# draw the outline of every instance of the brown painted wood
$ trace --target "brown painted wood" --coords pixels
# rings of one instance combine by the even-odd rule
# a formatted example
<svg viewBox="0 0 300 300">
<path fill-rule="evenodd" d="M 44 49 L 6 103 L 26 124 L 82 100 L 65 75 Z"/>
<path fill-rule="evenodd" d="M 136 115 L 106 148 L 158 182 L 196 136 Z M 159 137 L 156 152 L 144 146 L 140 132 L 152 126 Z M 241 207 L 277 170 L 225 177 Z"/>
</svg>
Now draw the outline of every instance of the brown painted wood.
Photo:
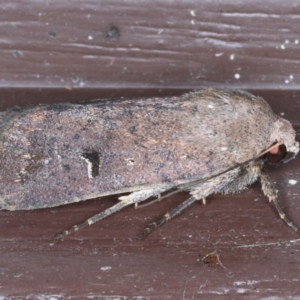
<svg viewBox="0 0 300 300">
<path fill-rule="evenodd" d="M 170 1 L 141 2 L 135 1 L 35 1 L 2 1 L 0 7 L 0 108 L 40 103 L 86 101 L 96 98 L 177 95 L 201 86 L 223 86 L 245 88 L 265 98 L 277 113 L 281 113 L 295 125 L 300 127 L 299 86 L 300 29 L 299 1 L 291 1 L 287 4 L 281 1 L 184 1 L 174 3 Z M 215 195 L 208 200 L 207 207 L 196 203 L 175 219 L 153 233 L 144 241 L 135 240 L 135 236 L 147 225 L 187 198 L 186 192 L 148 207 L 136 210 L 131 207 L 69 237 L 53 246 L 50 241 L 59 232 L 116 203 L 118 197 L 108 197 L 56 208 L 35 211 L 19 212 L 0 211 L 0 298 L 48 299 L 84 298 L 97 299 L 211 299 L 221 296 L 225 299 L 235 299 L 242 296 L 246 299 L 300 297 L 299 278 L 300 238 L 280 220 L 274 209 L 260 191 L 260 184 L 256 183 L 243 193 L 229 196 Z M 277 169 L 269 169 L 272 180 L 276 185 L 284 211 L 300 226 L 299 178 L 300 156 L 292 162 Z M 215 251 L 219 257 L 219 263 L 202 264 L 202 258 Z M 289 184 L 290 178 L 299 181 L 294 185 Z"/>
</svg>

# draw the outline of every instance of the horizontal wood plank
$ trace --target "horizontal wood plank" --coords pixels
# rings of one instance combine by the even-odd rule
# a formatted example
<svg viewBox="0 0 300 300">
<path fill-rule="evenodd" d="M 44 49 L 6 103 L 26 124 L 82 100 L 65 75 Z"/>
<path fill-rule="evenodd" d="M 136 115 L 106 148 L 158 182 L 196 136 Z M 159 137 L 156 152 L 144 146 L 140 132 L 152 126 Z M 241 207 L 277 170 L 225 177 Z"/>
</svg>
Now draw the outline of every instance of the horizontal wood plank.
<svg viewBox="0 0 300 300">
<path fill-rule="evenodd" d="M 221 85 L 222 86 L 264 89 L 299 89 L 299 63 L 300 39 L 299 35 L 300 17 L 300 2 L 293 0 L 287 4 L 280 1 L 254 1 L 249 2 L 228 0 L 220 2 L 210 1 L 144 1 L 142 5 L 138 0 L 117 1 L 73 0 L 68 2 L 55 0 L 49 1 L 27 1 L 23 0 L 12 3 L 6 0 L 1 2 L 0 43 L 0 58 L 1 72 L 0 87 L 41 88 L 176 88 L 182 87 L 192 89 L 201 86 Z"/>
</svg>

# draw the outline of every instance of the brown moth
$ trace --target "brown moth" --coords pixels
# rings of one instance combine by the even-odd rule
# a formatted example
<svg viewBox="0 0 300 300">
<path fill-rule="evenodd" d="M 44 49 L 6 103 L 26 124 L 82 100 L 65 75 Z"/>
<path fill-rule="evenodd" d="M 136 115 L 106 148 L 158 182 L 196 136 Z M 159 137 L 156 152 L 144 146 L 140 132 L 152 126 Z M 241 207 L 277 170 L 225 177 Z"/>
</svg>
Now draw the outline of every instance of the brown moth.
<svg viewBox="0 0 300 300">
<path fill-rule="evenodd" d="M 1 123 L 0 179 L 0 205 L 3 210 L 30 210 L 57 206 L 103 196 L 129 192 L 129 195 L 121 196 L 117 204 L 60 234 L 55 239 L 60 239 L 72 232 L 103 219 L 129 205 L 139 203 L 168 191 L 189 191 L 191 197 L 180 205 L 169 212 L 160 220 L 149 225 L 141 234 L 144 236 L 176 215 L 189 205 L 198 200 L 203 200 L 212 193 L 233 193 L 244 189 L 260 177 L 263 192 L 274 204 L 281 218 L 296 231 L 300 232 L 286 217 L 279 206 L 276 194 L 264 169 L 266 163 L 286 162 L 295 157 L 299 150 L 299 146 L 295 139 L 295 132 L 288 121 L 274 114 L 269 105 L 261 98 L 239 90 L 213 89 L 211 88 L 185 94 L 179 97 L 100 101 L 87 104 L 60 104 L 44 105 L 23 109 L 13 109 L 0 112 Z"/>
</svg>

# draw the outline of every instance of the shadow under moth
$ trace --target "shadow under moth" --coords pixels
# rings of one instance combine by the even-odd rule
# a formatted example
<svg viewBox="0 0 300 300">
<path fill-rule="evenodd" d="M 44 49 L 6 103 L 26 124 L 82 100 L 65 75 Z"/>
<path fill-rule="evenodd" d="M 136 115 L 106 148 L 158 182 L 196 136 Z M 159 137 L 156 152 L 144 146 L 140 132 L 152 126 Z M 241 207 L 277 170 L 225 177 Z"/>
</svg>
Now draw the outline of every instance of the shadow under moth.
<svg viewBox="0 0 300 300">
<path fill-rule="evenodd" d="M 56 236 L 55 240 L 61 239 L 72 232 L 103 219 L 129 205 L 137 205 L 153 196 L 159 200 L 180 191 L 188 191 L 191 197 L 164 215 L 159 221 L 150 224 L 141 234 L 143 237 L 181 212 L 195 201 L 202 200 L 205 204 L 205 198 L 214 193 L 228 194 L 243 190 L 260 177 L 263 192 L 275 206 L 280 216 L 291 228 L 300 233 L 299 229 L 286 217 L 279 205 L 277 197 L 269 178 L 264 169 L 265 164 L 286 162 L 295 157 L 299 150 L 299 145 L 295 140 L 295 132 L 288 121 L 274 114 L 269 105 L 261 98 L 244 91 L 210 88 L 184 94 L 179 97 L 95 101 L 88 104 L 59 104 L 43 105 L 22 109 L 12 109 L 0 112 L 0 209 L 13 210 L 30 210 L 58 206 L 103 196 L 124 193 L 130 193 L 120 197 L 117 204 Z M 161 197 L 162 192 L 167 194 Z"/>
</svg>

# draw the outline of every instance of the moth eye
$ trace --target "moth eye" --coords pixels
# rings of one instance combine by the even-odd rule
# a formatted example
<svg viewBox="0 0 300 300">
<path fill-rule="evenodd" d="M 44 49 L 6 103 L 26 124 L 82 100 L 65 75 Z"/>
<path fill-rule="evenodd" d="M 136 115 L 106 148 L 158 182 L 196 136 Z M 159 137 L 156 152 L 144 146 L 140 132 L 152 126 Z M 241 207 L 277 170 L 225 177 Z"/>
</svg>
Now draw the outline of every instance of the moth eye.
<svg viewBox="0 0 300 300">
<path fill-rule="evenodd" d="M 279 162 L 284 159 L 287 153 L 287 149 L 286 149 L 285 145 L 282 144 L 274 148 L 266 154 L 267 161 L 270 163 L 275 163 Z"/>
</svg>

